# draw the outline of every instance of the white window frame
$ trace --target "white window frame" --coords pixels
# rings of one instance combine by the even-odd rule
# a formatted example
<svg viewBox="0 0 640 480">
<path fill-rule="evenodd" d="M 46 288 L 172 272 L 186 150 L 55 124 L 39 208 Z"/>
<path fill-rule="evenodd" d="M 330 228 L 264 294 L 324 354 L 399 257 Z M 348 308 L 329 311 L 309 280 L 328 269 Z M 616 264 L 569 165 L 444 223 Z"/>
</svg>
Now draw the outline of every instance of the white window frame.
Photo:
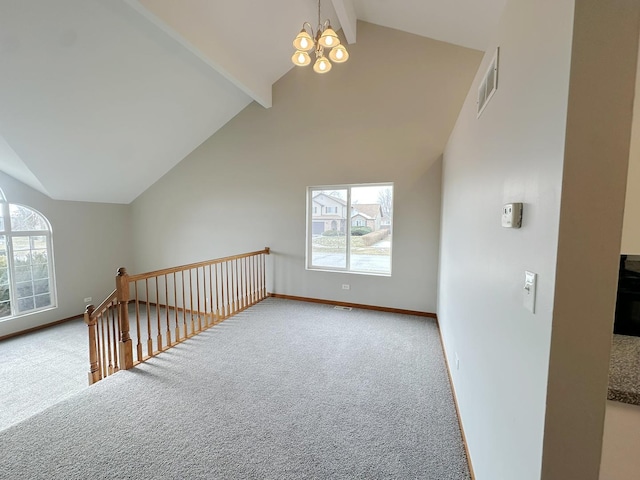
<svg viewBox="0 0 640 480">
<path fill-rule="evenodd" d="M 367 271 L 357 270 L 351 269 L 351 247 L 350 249 L 352 223 L 351 220 L 351 189 L 362 187 L 391 187 L 395 199 L 395 190 L 393 182 L 383 182 L 381 183 L 329 185 L 307 187 L 306 197 L 307 201 L 306 214 L 306 225 L 307 229 L 306 238 L 306 269 L 314 271 L 324 271 L 388 277 L 392 276 L 392 261 L 393 249 L 391 249 L 389 259 L 389 272 Z M 313 224 L 313 192 L 324 191 L 330 191 L 334 190 L 347 190 L 346 211 L 346 218 L 345 220 L 346 234 L 346 267 L 313 266 L 312 261 L 312 244 L 313 236 L 312 232 Z M 393 236 L 393 231 L 389 234 Z"/>
<path fill-rule="evenodd" d="M 7 265 L 9 280 L 11 315 L 0 318 L 0 322 L 17 318 L 57 308 L 57 298 L 53 252 L 52 229 L 50 222 L 41 212 L 27 205 L 7 201 L 0 190 L 0 207 L 4 221 L 4 230 L 0 230 L 0 236 L 4 236 L 6 240 L 7 258 Z M 46 237 L 47 260 L 49 289 L 51 304 L 46 306 L 36 308 L 21 312 L 18 311 L 18 304 L 19 300 L 17 290 L 15 263 L 13 244 L 13 237 L 31 237 L 34 236 Z M 17 206 L 31 210 L 38 215 L 46 222 L 47 230 L 38 230 L 30 231 L 22 230 L 14 231 L 11 222 L 10 208 L 11 204 Z M 34 296 L 34 308 L 35 306 L 35 294 Z"/>
</svg>

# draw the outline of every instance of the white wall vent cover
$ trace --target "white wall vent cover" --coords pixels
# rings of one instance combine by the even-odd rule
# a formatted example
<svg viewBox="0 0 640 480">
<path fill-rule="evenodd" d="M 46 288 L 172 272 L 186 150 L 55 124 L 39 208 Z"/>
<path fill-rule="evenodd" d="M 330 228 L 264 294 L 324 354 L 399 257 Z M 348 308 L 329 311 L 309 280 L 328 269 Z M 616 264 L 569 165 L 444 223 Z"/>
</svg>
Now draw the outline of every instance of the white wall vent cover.
<svg viewBox="0 0 640 480">
<path fill-rule="evenodd" d="M 477 112 L 477 117 L 479 118 L 487 104 L 494 94 L 497 89 L 498 83 L 498 69 L 499 47 L 496 50 L 494 55 L 484 76 L 478 89 Z"/>
</svg>

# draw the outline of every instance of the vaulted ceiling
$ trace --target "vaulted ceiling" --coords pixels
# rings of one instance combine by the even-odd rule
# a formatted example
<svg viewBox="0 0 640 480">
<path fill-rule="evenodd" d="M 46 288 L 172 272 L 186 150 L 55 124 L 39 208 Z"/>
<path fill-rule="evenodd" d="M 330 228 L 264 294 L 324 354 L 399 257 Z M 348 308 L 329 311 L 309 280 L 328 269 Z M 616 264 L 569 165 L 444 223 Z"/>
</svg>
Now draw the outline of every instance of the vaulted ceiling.
<svg viewBox="0 0 640 480">
<path fill-rule="evenodd" d="M 56 199 L 120 203 L 129 203 L 254 100 L 267 109 L 272 105 L 271 86 L 291 68 L 292 40 L 304 21 L 317 24 L 317 2 L 313 0 L 230 1 L 191 0 L 0 0 L 0 170 Z M 357 42 L 357 19 L 484 51 L 506 0 L 323 0 L 322 19 L 329 18 L 335 30 L 343 29 L 341 37 L 349 43 Z"/>
</svg>

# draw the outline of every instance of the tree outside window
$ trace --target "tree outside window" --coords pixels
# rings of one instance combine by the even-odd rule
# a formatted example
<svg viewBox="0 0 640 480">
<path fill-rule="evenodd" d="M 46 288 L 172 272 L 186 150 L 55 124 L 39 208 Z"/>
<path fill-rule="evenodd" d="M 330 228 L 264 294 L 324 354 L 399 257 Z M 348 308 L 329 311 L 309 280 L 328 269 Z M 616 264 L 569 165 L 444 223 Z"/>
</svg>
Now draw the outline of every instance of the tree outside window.
<svg viewBox="0 0 640 480">
<path fill-rule="evenodd" d="M 55 306 L 55 285 L 53 275 L 51 228 L 49 223 L 43 215 L 30 207 L 6 202 L 4 196 L 0 190 L 0 319 L 15 317 Z"/>
</svg>

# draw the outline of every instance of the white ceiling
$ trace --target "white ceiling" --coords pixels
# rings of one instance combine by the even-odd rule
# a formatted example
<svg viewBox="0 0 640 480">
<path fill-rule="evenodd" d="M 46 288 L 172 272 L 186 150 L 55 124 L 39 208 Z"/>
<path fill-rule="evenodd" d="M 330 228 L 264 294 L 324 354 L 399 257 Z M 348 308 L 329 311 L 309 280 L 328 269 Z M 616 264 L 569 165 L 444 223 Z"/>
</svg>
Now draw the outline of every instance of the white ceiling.
<svg viewBox="0 0 640 480">
<path fill-rule="evenodd" d="M 132 201 L 252 101 L 271 107 L 271 86 L 291 68 L 292 39 L 305 21 L 317 24 L 317 4 L 315 0 L 230 1 L 189 0 L 0 0 L 0 170 L 56 199 L 124 203 Z M 349 43 L 357 42 L 356 19 L 365 21 L 477 49 L 484 50 L 506 0 L 325 0 L 322 5 L 322 18 L 330 18 L 336 31 L 341 25 Z"/>
</svg>

